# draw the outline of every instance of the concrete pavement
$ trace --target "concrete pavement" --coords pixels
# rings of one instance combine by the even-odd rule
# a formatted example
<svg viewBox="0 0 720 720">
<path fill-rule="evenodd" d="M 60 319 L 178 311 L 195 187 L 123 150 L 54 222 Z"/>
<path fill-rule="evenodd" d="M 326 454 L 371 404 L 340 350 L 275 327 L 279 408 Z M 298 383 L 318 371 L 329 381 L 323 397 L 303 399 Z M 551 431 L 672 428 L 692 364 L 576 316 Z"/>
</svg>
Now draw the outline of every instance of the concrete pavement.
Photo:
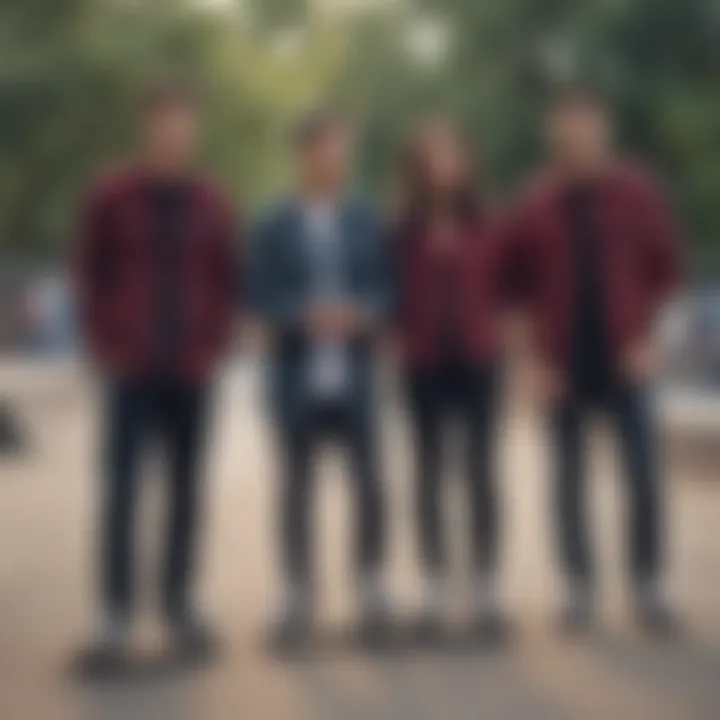
<svg viewBox="0 0 720 720">
<path fill-rule="evenodd" d="M 66 672 L 69 658 L 92 628 L 95 549 L 94 516 L 98 487 L 94 453 L 99 429 L 98 402 L 82 373 L 67 370 L 59 382 L 50 371 L 46 383 L 30 382 L 25 390 L 13 390 L 31 434 L 31 452 L 25 457 L 0 461 L 0 719 L 5 720 L 125 718 L 227 719 L 374 719 L 615 718 L 717 718 L 720 712 L 720 483 L 708 474 L 685 471 L 683 458 L 669 457 L 667 467 L 671 536 L 671 588 L 688 626 L 688 636 L 671 645 L 656 645 L 637 636 L 630 623 L 624 583 L 622 495 L 606 437 L 598 432 L 592 490 L 594 528 L 602 577 L 602 630 L 590 640 L 574 643 L 556 635 L 552 622 L 559 586 L 554 564 L 545 455 L 541 429 L 533 416 L 513 408 L 502 431 L 502 492 L 505 521 L 503 592 L 517 627 L 514 642 L 503 653 L 474 655 L 420 654 L 381 659 L 339 651 L 307 661 L 281 665 L 268 659 L 258 643 L 276 591 L 272 508 L 274 494 L 272 448 L 260 407 L 258 383 L 246 372 L 227 380 L 217 398 L 217 416 L 209 468 L 201 581 L 203 604 L 216 620 L 227 642 L 219 664 L 202 672 L 107 686 L 89 686 L 75 682 Z M 341 625 L 353 614 L 347 484 L 341 480 L 341 458 L 330 456 L 323 464 L 319 514 L 322 613 L 327 625 Z M 398 406 L 389 400 L 382 433 L 392 513 L 390 563 L 393 593 L 402 607 L 412 608 L 418 584 L 411 517 L 412 500 L 404 425 Z M 144 608 L 152 611 L 152 578 L 161 528 L 162 482 L 153 482 L 159 470 L 151 462 L 144 485 L 143 550 Z M 462 484 L 457 482 L 448 491 L 448 530 L 452 529 L 459 606 L 462 602 L 464 561 Z M 154 642 L 154 624 L 143 620 L 142 641 Z"/>
</svg>

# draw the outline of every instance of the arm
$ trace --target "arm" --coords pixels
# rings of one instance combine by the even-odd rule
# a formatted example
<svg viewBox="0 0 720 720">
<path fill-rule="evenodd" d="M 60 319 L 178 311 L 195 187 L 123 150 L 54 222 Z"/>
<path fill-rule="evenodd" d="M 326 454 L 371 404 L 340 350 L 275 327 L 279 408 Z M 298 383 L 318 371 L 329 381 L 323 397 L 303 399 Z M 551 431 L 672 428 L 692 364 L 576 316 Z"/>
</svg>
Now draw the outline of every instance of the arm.
<svg viewBox="0 0 720 720">
<path fill-rule="evenodd" d="M 534 301 L 537 289 L 536 266 L 531 238 L 530 223 L 527 210 L 521 206 L 509 213 L 498 223 L 497 232 L 498 251 L 497 284 L 496 288 L 501 307 L 507 310 L 520 311 L 527 310 Z"/>
<path fill-rule="evenodd" d="M 386 231 L 387 253 L 390 282 L 392 289 L 392 296 L 388 314 L 390 322 L 395 329 L 403 324 L 407 310 L 404 270 L 406 248 L 405 233 L 400 226 L 390 226 Z"/>
<path fill-rule="evenodd" d="M 356 298 L 356 302 L 367 323 L 373 325 L 384 322 L 392 313 L 395 305 L 396 295 L 396 279 L 392 260 L 393 252 L 390 235 L 377 217 L 373 216 L 369 219 L 367 265 L 365 269 L 363 286 Z"/>
<path fill-rule="evenodd" d="M 279 280 L 276 264 L 276 254 L 277 230 L 275 218 L 268 217 L 259 220 L 250 232 L 247 262 L 247 298 L 251 311 L 263 322 L 278 330 L 291 329 L 301 324 L 303 309 L 288 287 L 283 287 Z"/>
<path fill-rule="evenodd" d="M 647 324 L 642 335 L 623 350 L 622 359 L 623 368 L 627 376 L 636 381 L 645 381 L 657 372 L 658 360 L 650 334 L 653 319 L 678 286 L 681 272 L 679 232 L 669 203 L 662 192 L 656 187 L 649 183 L 644 190 L 644 210 L 640 241 L 639 262 L 641 275 L 640 280 L 644 286 L 644 302 L 642 310 Z"/>
<path fill-rule="evenodd" d="M 112 264 L 110 249 L 111 235 L 113 226 L 109 199 L 103 189 L 95 188 L 89 195 L 81 212 L 79 228 L 73 255 L 73 277 L 79 328 L 92 358 L 97 361 L 105 361 L 109 359 L 112 329 L 108 325 L 106 314 L 104 285 L 108 282 Z"/>
<path fill-rule="evenodd" d="M 547 408 L 565 393 L 564 381 L 552 358 L 547 357 L 539 343 L 532 337 L 535 333 L 531 312 L 538 296 L 539 281 L 538 272 L 539 258 L 533 238 L 534 221 L 526 202 L 522 202 L 500 221 L 498 231 L 498 262 L 496 274 L 496 289 L 498 304 L 503 313 L 504 342 L 523 359 L 519 377 L 528 383 L 527 392 L 538 407 Z"/>
<path fill-rule="evenodd" d="M 681 275 L 680 233 L 675 217 L 668 200 L 658 188 L 650 187 L 647 200 L 647 218 L 644 224 L 642 249 L 643 253 L 642 263 L 650 301 L 650 312 L 655 313 L 677 288 Z"/>
<path fill-rule="evenodd" d="M 230 343 L 233 331 L 234 319 L 241 309 L 242 301 L 242 271 L 243 267 L 242 234 L 240 224 L 233 209 L 229 203 L 223 203 L 218 212 L 218 221 L 213 259 L 214 294 L 217 309 L 215 330 L 208 351 L 213 357 L 220 354 Z"/>
</svg>

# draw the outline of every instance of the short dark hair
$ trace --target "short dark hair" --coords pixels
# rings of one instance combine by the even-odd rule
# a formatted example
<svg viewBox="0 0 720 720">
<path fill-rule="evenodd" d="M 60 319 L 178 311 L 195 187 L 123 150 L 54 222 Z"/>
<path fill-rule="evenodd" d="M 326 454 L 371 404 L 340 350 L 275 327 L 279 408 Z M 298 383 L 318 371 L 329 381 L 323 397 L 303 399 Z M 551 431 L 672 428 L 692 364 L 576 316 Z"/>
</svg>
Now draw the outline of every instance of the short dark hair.
<svg viewBox="0 0 720 720">
<path fill-rule="evenodd" d="M 609 104 L 609 100 L 605 91 L 597 85 L 587 82 L 574 82 L 558 86 L 553 89 L 548 105 L 549 112 L 559 112 L 581 108 L 603 112 L 607 111 Z"/>
<path fill-rule="evenodd" d="M 186 78 L 172 76 L 153 80 L 147 84 L 144 90 L 141 103 L 142 111 L 145 116 L 152 116 L 165 111 L 178 109 L 182 110 L 199 111 L 201 103 L 198 91 Z"/>
<path fill-rule="evenodd" d="M 322 140 L 333 133 L 347 129 L 350 124 L 344 114 L 336 108 L 323 106 L 312 109 L 300 115 L 293 123 L 290 134 L 290 143 L 293 149 L 300 151 L 310 149 Z"/>
</svg>

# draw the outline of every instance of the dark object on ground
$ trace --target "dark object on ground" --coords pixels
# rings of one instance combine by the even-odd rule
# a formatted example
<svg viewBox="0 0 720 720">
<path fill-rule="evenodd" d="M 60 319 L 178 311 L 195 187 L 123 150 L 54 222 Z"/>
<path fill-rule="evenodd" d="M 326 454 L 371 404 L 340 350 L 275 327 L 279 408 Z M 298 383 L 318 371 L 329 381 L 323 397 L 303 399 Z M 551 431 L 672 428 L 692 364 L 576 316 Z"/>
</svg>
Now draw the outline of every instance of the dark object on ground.
<svg viewBox="0 0 720 720">
<path fill-rule="evenodd" d="M 21 431 L 16 409 L 7 401 L 0 401 L 0 456 L 18 455 L 25 450 L 26 444 L 23 432 Z"/>
</svg>

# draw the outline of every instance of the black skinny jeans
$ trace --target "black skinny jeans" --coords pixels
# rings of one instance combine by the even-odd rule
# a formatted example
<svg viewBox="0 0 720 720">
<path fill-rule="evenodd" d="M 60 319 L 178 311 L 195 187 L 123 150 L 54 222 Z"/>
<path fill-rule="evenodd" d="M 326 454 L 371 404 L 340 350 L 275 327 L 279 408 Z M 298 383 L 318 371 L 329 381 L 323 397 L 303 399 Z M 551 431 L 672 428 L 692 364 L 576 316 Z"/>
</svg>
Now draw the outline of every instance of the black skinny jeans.
<svg viewBox="0 0 720 720">
<path fill-rule="evenodd" d="M 372 420 L 367 413 L 354 409 L 343 403 L 319 404 L 309 412 L 305 422 L 280 429 L 280 454 L 283 461 L 279 512 L 282 561 L 286 579 L 294 584 L 307 585 L 313 582 L 311 546 L 316 475 L 313 465 L 317 454 L 326 442 L 336 442 L 346 451 L 350 463 L 352 484 L 355 495 L 356 563 L 360 572 L 373 572 L 378 570 L 382 560 L 383 542 L 383 505 L 378 466 L 378 459 Z"/>
<path fill-rule="evenodd" d="M 617 434 L 629 497 L 628 527 L 629 565 L 635 582 L 654 581 L 660 569 L 662 532 L 660 479 L 657 467 L 656 444 L 652 415 L 643 388 L 626 385 L 616 385 L 607 392 L 607 398 L 594 402 L 570 397 L 554 409 L 552 420 L 556 461 L 556 508 L 560 551 L 565 570 L 571 579 L 591 585 L 593 578 L 593 566 L 588 535 L 584 446 L 584 426 L 589 416 L 598 409 L 607 412 Z"/>
<path fill-rule="evenodd" d="M 448 423 L 456 416 L 465 437 L 466 478 L 468 489 L 473 562 L 477 572 L 490 573 L 495 570 L 498 547 L 498 513 L 494 473 L 494 463 L 497 396 L 497 370 L 494 365 L 486 367 L 448 367 L 432 372 L 410 374 L 408 381 L 409 398 L 414 430 L 414 447 L 417 489 L 417 524 L 422 561 L 426 571 L 441 572 L 446 561 L 444 548 L 440 496 L 443 479 L 443 449 Z"/>
<path fill-rule="evenodd" d="M 150 441 L 157 440 L 168 465 L 169 502 L 166 557 L 163 584 L 165 610 L 171 617 L 185 610 L 199 513 L 199 470 L 206 414 L 207 389 L 202 385 L 193 385 L 167 380 L 125 380 L 117 382 L 109 389 L 104 460 L 106 485 L 102 521 L 102 584 L 104 601 L 108 610 L 123 616 L 131 613 L 133 576 L 133 533 L 140 461 Z"/>
</svg>

